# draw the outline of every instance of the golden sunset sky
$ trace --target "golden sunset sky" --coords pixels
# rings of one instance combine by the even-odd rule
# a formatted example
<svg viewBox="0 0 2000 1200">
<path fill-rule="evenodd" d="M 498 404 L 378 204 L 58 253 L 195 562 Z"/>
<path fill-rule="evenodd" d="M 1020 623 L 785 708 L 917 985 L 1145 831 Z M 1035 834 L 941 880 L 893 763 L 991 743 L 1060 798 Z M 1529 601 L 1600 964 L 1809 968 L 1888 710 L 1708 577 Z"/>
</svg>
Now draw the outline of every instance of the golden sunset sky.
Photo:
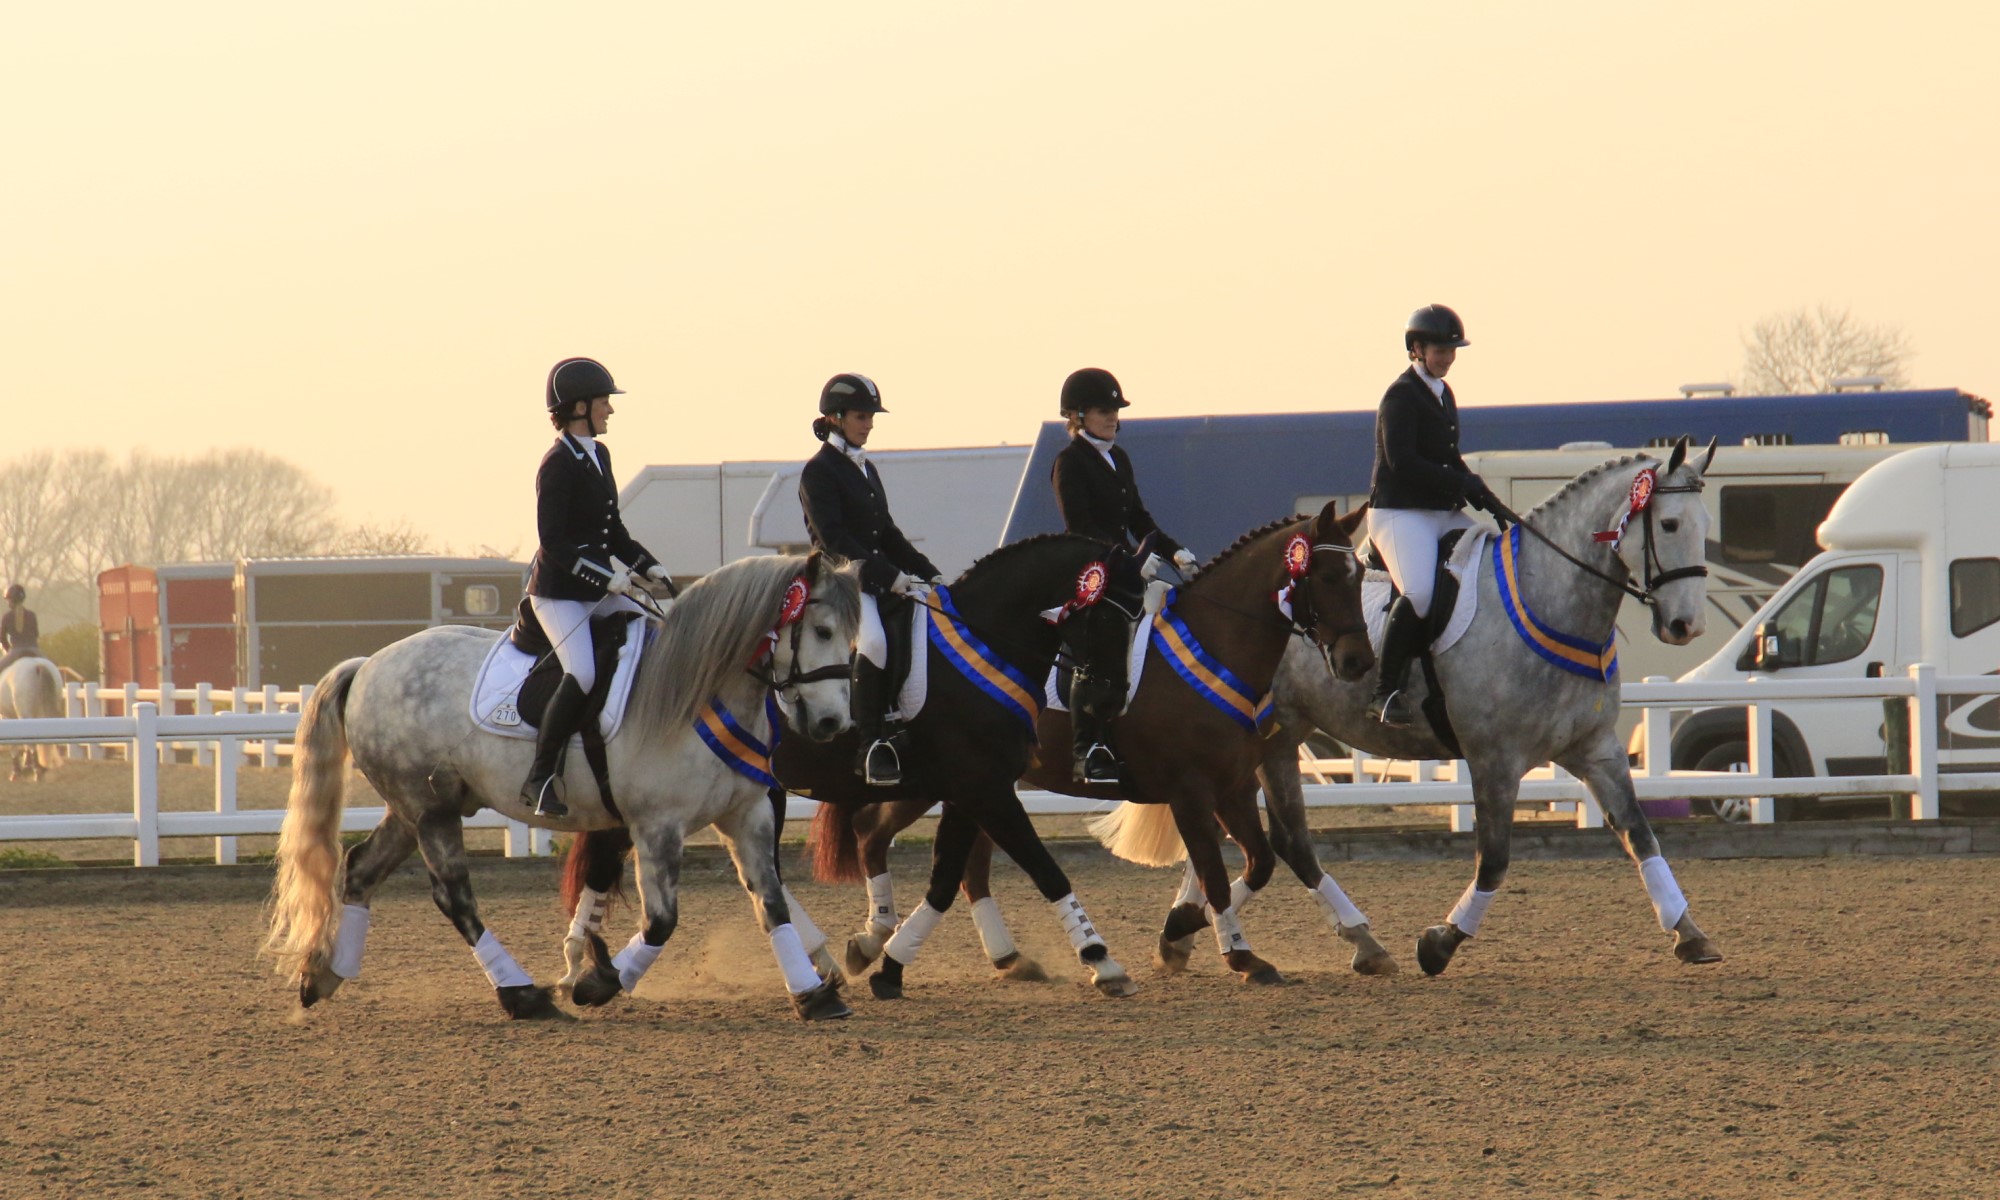
<svg viewBox="0 0 2000 1200">
<path fill-rule="evenodd" d="M 806 456 L 819 385 L 841 369 L 872 374 L 889 405 L 873 444 L 896 448 L 1030 441 L 1070 369 L 1099 364 L 1119 374 L 1140 416 L 1371 407 L 1398 369 L 1404 316 L 1430 300 L 1457 306 L 1473 340 L 1452 378 L 1465 405 L 1671 395 L 1678 384 L 1737 374 L 1743 334 L 1760 316 L 1825 302 L 1910 336 L 1915 383 L 2000 397 L 1994 280 L 2000 277 L 2000 100 L 1993 85 L 2000 7 L 1986 3 L 956 3 L 194 3 L 17 5 L 1 47 L 0 338 L 10 369 L 7 456 L 45 445 L 183 452 L 251 444 L 301 463 L 336 490 L 348 520 L 406 521 L 459 550 L 532 551 L 532 472 L 550 434 L 540 407 L 546 369 L 566 354 L 600 356 L 627 390 L 609 440 L 625 477 L 644 464 Z"/>
</svg>

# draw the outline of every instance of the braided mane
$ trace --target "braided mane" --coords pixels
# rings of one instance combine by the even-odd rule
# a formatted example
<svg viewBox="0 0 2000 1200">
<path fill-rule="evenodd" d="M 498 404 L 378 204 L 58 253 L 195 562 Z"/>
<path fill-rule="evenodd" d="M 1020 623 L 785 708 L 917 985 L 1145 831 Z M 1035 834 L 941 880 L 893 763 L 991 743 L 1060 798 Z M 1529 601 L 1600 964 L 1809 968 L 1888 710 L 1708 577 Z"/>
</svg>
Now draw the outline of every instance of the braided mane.
<svg viewBox="0 0 2000 1200">
<path fill-rule="evenodd" d="M 1062 533 L 1049 533 L 1032 536 L 1001 546 L 974 561 L 959 577 L 960 582 L 979 569 L 1027 548 L 1060 540 L 1094 540 L 1078 534 Z"/>
<path fill-rule="evenodd" d="M 1529 511 L 1528 516 L 1538 514 L 1556 505 L 1573 492 L 1579 491 L 1603 473 L 1641 461 L 1654 462 L 1660 461 L 1644 453 L 1625 456 L 1603 463 L 1580 474 L 1567 483 L 1562 488 Z"/>
<path fill-rule="evenodd" d="M 1304 518 L 1308 514 L 1296 514 L 1286 517 L 1282 517 L 1244 533 L 1236 541 L 1216 555 L 1199 569 L 1198 574 L 1203 574 L 1249 543 L 1276 529 Z"/>
</svg>

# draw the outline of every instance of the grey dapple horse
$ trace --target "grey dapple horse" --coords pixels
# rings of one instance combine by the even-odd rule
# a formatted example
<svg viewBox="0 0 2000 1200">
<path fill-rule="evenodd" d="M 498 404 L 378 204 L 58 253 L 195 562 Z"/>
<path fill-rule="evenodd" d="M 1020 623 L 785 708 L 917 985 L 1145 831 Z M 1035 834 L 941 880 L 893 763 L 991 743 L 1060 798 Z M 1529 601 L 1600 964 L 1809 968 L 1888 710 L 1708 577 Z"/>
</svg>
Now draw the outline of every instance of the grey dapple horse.
<svg viewBox="0 0 2000 1200">
<path fill-rule="evenodd" d="M 1434 661 L 1448 716 L 1473 780 L 1477 847 L 1476 876 L 1445 923 L 1425 930 L 1417 944 L 1418 962 L 1429 975 L 1443 972 L 1458 946 L 1474 934 L 1507 872 L 1514 808 L 1522 776 L 1535 764 L 1553 761 L 1583 780 L 1637 865 L 1662 928 L 1675 936 L 1674 954 L 1685 963 L 1719 962 L 1720 953 L 1696 925 L 1635 797 L 1624 746 L 1617 736 L 1618 682 L 1576 672 L 1589 655 L 1575 646 L 1610 647 L 1620 604 L 1633 579 L 1642 580 L 1656 638 L 1680 646 L 1700 636 L 1704 625 L 1706 512 L 1697 495 L 1715 450 L 1690 463 L 1684 439 L 1664 466 L 1648 456 L 1622 458 L 1584 473 L 1523 518 L 1534 530 L 1590 568 L 1588 572 L 1524 530 L 1512 559 L 1513 616 L 1504 600 L 1491 545 L 1467 587 L 1478 587 L 1476 618 L 1462 637 Z M 1298 763 L 1298 746 L 1314 728 L 1379 756 L 1407 758 L 1455 757 L 1426 727 L 1396 730 L 1373 721 L 1367 712 L 1375 678 L 1341 682 L 1310 647 L 1294 646 L 1282 662 L 1274 684 L 1275 734 L 1266 741 L 1261 769 L 1273 848 L 1318 899 L 1337 930 L 1366 924 L 1366 919 L 1318 864 L 1307 832 Z M 1650 469 L 1655 483 L 1644 513 L 1630 513 L 1635 479 Z M 1422 672 L 1412 671 L 1412 686 L 1422 691 Z M 1567 669 L 1550 662 L 1551 655 L 1573 663 Z M 1599 536 L 1621 528 L 1617 542 Z"/>
<path fill-rule="evenodd" d="M 616 813 L 606 808 L 574 743 L 564 778 L 570 813 L 559 821 L 537 817 L 518 798 L 535 744 L 483 732 L 471 721 L 470 696 L 479 668 L 499 634 L 465 627 L 431 628 L 329 672 L 302 713 L 289 810 L 281 834 L 267 950 L 309 1007 L 358 974 L 373 890 L 414 849 L 423 853 L 436 903 L 473 949 L 506 1012 L 517 1018 L 562 1016 L 547 988 L 537 987 L 479 918 L 467 875 L 461 819 L 484 806 L 542 827 L 571 830 L 629 827 L 636 842 L 645 921 L 643 931 L 609 965 L 627 991 L 657 956 L 677 923 L 676 889 L 685 837 L 712 823 L 725 840 L 785 974 L 795 1009 L 802 1018 L 847 1015 L 831 980 L 822 981 L 809 960 L 776 865 L 774 810 L 762 786 L 751 786 L 694 732 L 714 700 L 742 732 L 770 744 L 763 700 L 773 683 L 789 725 L 817 741 L 848 730 L 847 664 L 860 613 L 857 577 L 813 555 L 748 558 L 725 566 L 687 588 L 661 622 L 639 665 L 619 731 L 606 745 Z M 384 820 L 342 860 L 337 845 L 345 752 L 350 749 L 356 767 L 388 804 Z"/>
<path fill-rule="evenodd" d="M 58 718 L 67 715 L 63 693 L 63 669 L 46 658 L 30 656 L 17 659 L 0 674 L 0 718 Z M 61 747 L 55 744 L 15 746 L 11 755 L 10 781 L 31 780 L 40 782 L 45 772 L 61 765 Z"/>
</svg>

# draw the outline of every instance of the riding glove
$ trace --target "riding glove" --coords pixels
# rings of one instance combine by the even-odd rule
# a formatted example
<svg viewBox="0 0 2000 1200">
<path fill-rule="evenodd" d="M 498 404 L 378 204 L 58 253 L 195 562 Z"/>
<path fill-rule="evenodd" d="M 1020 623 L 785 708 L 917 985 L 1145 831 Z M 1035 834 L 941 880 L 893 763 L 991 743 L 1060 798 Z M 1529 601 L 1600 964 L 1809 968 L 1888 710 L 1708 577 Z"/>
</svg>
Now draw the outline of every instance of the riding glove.
<svg viewBox="0 0 2000 1200">
<path fill-rule="evenodd" d="M 1194 554 L 1185 547 L 1176 551 L 1173 556 L 1174 563 L 1184 577 L 1192 577 L 1197 565 L 1197 560 Z"/>
<path fill-rule="evenodd" d="M 920 578 L 905 572 L 899 572 L 892 584 L 890 589 L 893 593 L 908 597 L 920 597 L 927 593 L 928 587 Z"/>
<path fill-rule="evenodd" d="M 612 594 L 621 595 L 629 594 L 633 586 L 633 577 L 630 571 L 621 568 L 614 571 L 605 586 L 607 592 Z"/>
<path fill-rule="evenodd" d="M 661 564 L 657 563 L 647 568 L 645 574 L 647 578 L 656 582 L 665 582 L 670 578 L 668 570 Z"/>
</svg>

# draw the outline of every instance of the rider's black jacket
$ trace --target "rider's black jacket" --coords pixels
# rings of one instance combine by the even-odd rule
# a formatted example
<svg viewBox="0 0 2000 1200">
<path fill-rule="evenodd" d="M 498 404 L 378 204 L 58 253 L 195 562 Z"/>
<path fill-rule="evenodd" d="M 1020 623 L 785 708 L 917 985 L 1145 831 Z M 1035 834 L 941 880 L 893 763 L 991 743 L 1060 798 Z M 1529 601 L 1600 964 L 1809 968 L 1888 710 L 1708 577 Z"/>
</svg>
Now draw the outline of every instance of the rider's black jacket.
<svg viewBox="0 0 2000 1200">
<path fill-rule="evenodd" d="M 592 465 L 585 446 L 566 434 L 558 438 L 540 463 L 536 482 L 539 547 L 534 558 L 527 587 L 529 595 L 591 602 L 603 597 L 611 577 L 610 557 L 616 555 L 633 574 L 641 574 L 659 561 L 633 539 L 622 522 L 608 448 L 601 442 L 595 442 L 597 467 Z"/>
<path fill-rule="evenodd" d="M 1079 433 L 1054 459 L 1051 478 L 1066 531 L 1122 545 L 1154 535 L 1152 550 L 1166 559 L 1181 549 L 1181 545 L 1161 531 L 1140 497 L 1131 463 L 1124 449 L 1114 445 L 1109 449 L 1115 468 Z"/>
<path fill-rule="evenodd" d="M 38 619 L 33 611 L 24 607 L 18 610 L 9 610 L 0 616 L 0 650 L 13 650 L 17 645 L 27 649 L 38 648 Z"/>
<path fill-rule="evenodd" d="M 1474 478 L 1459 450 L 1459 424 L 1454 395 L 1447 383 L 1440 400 L 1411 367 L 1390 384 L 1380 404 L 1375 429 L 1375 454 L 1370 499 L 1373 507 L 1397 509 L 1456 509 L 1464 506 Z"/>
<path fill-rule="evenodd" d="M 911 544 L 892 519 L 880 473 L 871 461 L 864 469 L 830 442 L 805 464 L 800 479 L 799 494 L 812 544 L 832 554 L 860 563 L 862 588 L 876 597 L 886 594 L 900 571 L 927 580 L 940 574 L 931 561 Z"/>
</svg>

